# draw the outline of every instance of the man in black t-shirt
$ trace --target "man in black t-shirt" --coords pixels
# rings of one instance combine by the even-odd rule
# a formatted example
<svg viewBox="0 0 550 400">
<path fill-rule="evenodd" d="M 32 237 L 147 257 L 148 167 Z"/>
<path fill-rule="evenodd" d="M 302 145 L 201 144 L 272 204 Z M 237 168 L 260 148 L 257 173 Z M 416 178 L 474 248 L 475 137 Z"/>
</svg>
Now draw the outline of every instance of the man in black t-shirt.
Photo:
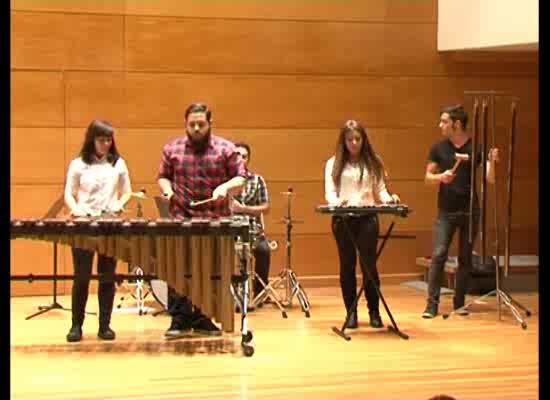
<svg viewBox="0 0 550 400">
<path fill-rule="evenodd" d="M 469 217 L 471 184 L 470 180 L 473 163 L 471 159 L 472 149 L 471 139 L 466 131 L 468 116 L 462 105 L 445 107 L 440 114 L 439 126 L 445 138 L 433 145 L 428 156 L 428 164 L 426 169 L 425 182 L 429 184 L 439 184 L 438 203 L 438 214 L 433 227 L 433 245 L 432 256 L 428 274 L 428 296 L 426 309 L 422 315 L 425 318 L 434 318 L 438 313 L 438 309 L 442 274 L 454 233 L 459 229 L 459 244 L 458 265 L 453 306 L 455 310 L 461 309 L 457 314 L 466 315 L 467 311 L 463 309 L 468 280 L 472 265 L 472 252 L 479 220 L 479 206 L 477 196 L 474 190 L 473 222 L 474 226 L 472 241 L 469 240 Z M 495 182 L 495 163 L 498 159 L 498 149 L 490 148 L 488 155 L 486 179 L 490 184 Z M 467 154 L 470 158 L 466 161 L 462 161 L 454 172 L 452 170 L 456 160 L 455 153 Z M 476 153 L 476 166 L 482 162 L 482 155 L 479 149 Z"/>
</svg>

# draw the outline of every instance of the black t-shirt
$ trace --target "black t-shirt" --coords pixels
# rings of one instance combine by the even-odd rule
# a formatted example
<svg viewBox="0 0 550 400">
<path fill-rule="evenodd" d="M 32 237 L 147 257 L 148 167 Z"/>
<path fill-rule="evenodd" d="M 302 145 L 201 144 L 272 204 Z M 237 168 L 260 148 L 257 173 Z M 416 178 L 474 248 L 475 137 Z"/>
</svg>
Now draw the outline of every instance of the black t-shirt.
<svg viewBox="0 0 550 400">
<path fill-rule="evenodd" d="M 459 212 L 468 211 L 470 206 L 470 186 L 472 164 L 471 160 L 472 142 L 469 138 L 462 147 L 457 147 L 448 139 L 444 139 L 432 145 L 428 157 L 428 162 L 436 162 L 441 172 L 452 169 L 456 161 L 455 157 L 455 153 L 469 154 L 470 158 L 468 161 L 462 161 L 455 171 L 455 178 L 450 184 L 440 183 L 438 197 L 438 209 L 448 212 Z M 477 157 L 477 166 L 481 163 L 482 156 L 480 148 L 478 146 Z M 474 207 L 477 208 L 478 202 L 477 195 L 474 191 Z"/>
</svg>

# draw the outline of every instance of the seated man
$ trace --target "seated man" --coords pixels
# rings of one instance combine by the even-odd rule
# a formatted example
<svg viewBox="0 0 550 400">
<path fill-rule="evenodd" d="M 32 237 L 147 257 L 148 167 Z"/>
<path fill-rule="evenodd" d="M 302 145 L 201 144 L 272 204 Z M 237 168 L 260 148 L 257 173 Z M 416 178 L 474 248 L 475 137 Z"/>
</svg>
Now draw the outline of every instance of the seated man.
<svg viewBox="0 0 550 400">
<path fill-rule="evenodd" d="M 253 252 L 255 259 L 255 271 L 264 283 L 268 284 L 271 250 L 264 232 L 263 214 L 269 212 L 269 196 L 264 178 L 248 169 L 248 165 L 250 161 L 251 152 L 249 144 L 240 142 L 235 144 L 236 150 L 240 153 L 245 164 L 247 179 L 247 183 L 240 193 L 234 196 L 234 199 L 231 203 L 231 208 L 234 214 L 246 214 L 251 216 L 251 229 L 257 233 L 257 239 L 254 244 Z M 262 291 L 263 287 L 260 281 L 256 278 L 253 285 L 251 299 L 255 297 Z"/>
</svg>

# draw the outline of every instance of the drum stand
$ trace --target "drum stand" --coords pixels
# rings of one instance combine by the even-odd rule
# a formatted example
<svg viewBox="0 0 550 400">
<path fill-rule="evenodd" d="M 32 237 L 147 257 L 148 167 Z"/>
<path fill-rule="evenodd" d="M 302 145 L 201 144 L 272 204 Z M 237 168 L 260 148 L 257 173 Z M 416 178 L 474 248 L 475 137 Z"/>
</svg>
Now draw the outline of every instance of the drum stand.
<svg viewBox="0 0 550 400">
<path fill-rule="evenodd" d="M 247 271 L 247 260 L 249 260 L 251 256 L 250 251 L 250 244 L 249 240 L 243 240 L 243 237 L 237 236 L 235 244 L 235 248 L 238 259 L 239 269 L 239 274 L 232 275 L 230 289 L 232 295 L 238 307 L 241 311 L 241 346 L 244 354 L 248 357 L 252 356 L 254 353 L 254 345 L 252 342 L 253 336 L 252 332 L 247 329 L 247 320 L 249 293 L 249 275 Z"/>
<path fill-rule="evenodd" d="M 281 312 L 283 318 L 289 318 L 282 304 L 282 300 L 279 294 L 274 288 L 272 283 L 266 282 L 255 272 L 252 256 L 249 260 L 251 267 L 251 275 L 250 283 L 254 282 L 256 278 L 262 287 L 262 289 L 251 301 L 251 307 L 256 307 L 260 304 L 264 303 L 268 299 L 277 306 L 277 307 Z"/>
<path fill-rule="evenodd" d="M 495 144 L 495 121 L 496 117 L 495 98 L 511 98 L 511 115 L 508 174 L 507 203 L 508 212 L 506 228 L 504 267 L 504 277 L 508 274 L 510 255 L 510 241 L 511 225 L 514 148 L 517 113 L 516 105 L 518 101 L 517 97 L 493 91 L 482 91 L 478 92 L 465 92 L 465 96 L 474 96 L 474 104 L 473 108 L 474 124 L 472 143 L 472 151 L 471 160 L 477 160 L 476 151 L 478 139 L 481 135 L 482 166 L 481 189 L 481 260 L 485 263 L 486 243 L 486 163 L 488 118 L 489 108 L 492 109 L 492 140 Z M 443 319 L 447 319 L 450 315 L 467 309 L 471 305 L 496 294 L 498 319 L 501 320 L 501 302 L 505 304 L 524 330 L 528 327 L 518 308 L 522 310 L 528 318 L 532 312 L 515 300 L 507 293 L 500 288 L 501 281 L 498 233 L 497 205 L 496 174 L 495 170 L 495 193 L 494 216 L 496 241 L 496 289 L 470 302 L 448 314 L 443 314 Z M 476 163 L 473 163 L 471 175 L 471 183 L 469 221 L 470 232 L 469 237 L 471 243 L 473 238 L 473 196 L 476 180 Z M 482 135 L 479 134 L 478 125 L 480 101 L 481 105 Z"/>
<path fill-rule="evenodd" d="M 130 291 L 129 296 L 135 300 L 136 304 L 136 310 L 140 316 L 146 314 L 150 310 L 155 310 L 145 306 L 145 298 L 151 293 L 146 287 L 144 279 L 137 278 L 134 283 L 130 283 L 126 284 L 122 283 L 121 285 L 133 287 L 134 288 L 127 289 Z M 140 276 L 144 275 L 143 270 L 139 267 L 136 266 L 130 269 L 129 270 L 129 274 Z M 129 297 L 122 296 L 120 299 L 120 303 L 116 306 L 117 309 L 121 309 L 124 301 Z"/>
<path fill-rule="evenodd" d="M 278 277 L 272 282 L 270 287 L 275 289 L 283 287 L 286 295 L 285 300 L 282 302 L 285 307 L 291 307 L 294 296 L 297 296 L 302 310 L 308 319 L 310 316 L 310 304 L 306 294 L 303 288 L 300 284 L 296 275 L 291 266 L 291 234 L 293 223 L 299 221 L 293 221 L 291 217 L 291 198 L 293 194 L 292 187 L 286 192 L 282 192 L 283 195 L 287 195 L 287 214 L 283 219 L 282 223 L 286 224 L 286 236 L 285 245 L 286 251 L 285 264 Z"/>
</svg>

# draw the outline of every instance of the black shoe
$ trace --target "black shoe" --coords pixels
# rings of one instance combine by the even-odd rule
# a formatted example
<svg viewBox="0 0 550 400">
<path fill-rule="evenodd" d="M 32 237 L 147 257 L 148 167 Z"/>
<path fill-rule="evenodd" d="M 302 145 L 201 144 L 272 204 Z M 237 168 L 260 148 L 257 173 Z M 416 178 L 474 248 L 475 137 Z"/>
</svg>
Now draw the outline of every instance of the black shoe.
<svg viewBox="0 0 550 400">
<path fill-rule="evenodd" d="M 172 319 L 171 324 L 169 328 L 164 334 L 164 338 L 167 339 L 173 339 L 182 337 L 190 333 L 191 332 L 191 328 L 188 324 L 184 324 Z"/>
<path fill-rule="evenodd" d="M 206 317 L 202 317 L 193 322 L 192 325 L 193 331 L 203 335 L 212 336 L 221 336 L 222 332 L 210 319 Z"/>
<path fill-rule="evenodd" d="M 377 328 L 381 328 L 384 326 L 382 322 L 381 316 L 379 312 L 380 311 L 371 311 L 370 313 L 369 311 L 370 323 L 371 327 Z"/>
<path fill-rule="evenodd" d="M 465 306 L 461 306 L 459 307 L 454 307 L 454 313 L 461 316 L 465 316 L 469 315 L 467 308 L 462 308 Z"/>
<path fill-rule="evenodd" d="M 106 340 L 114 340 L 116 336 L 115 332 L 107 325 L 108 326 L 100 326 L 99 330 L 97 335 L 99 339 Z"/>
<path fill-rule="evenodd" d="M 438 307 L 437 305 L 432 303 L 428 303 L 425 310 L 422 315 L 422 317 L 426 319 L 430 319 L 436 317 L 438 314 Z"/>
<path fill-rule="evenodd" d="M 358 321 L 357 312 L 355 311 L 349 315 L 349 317 L 348 321 L 346 325 L 346 329 L 357 329 L 358 327 Z"/>
<path fill-rule="evenodd" d="M 82 331 L 81 327 L 77 325 L 72 325 L 66 337 L 67 342 L 76 342 L 81 341 L 82 337 Z"/>
</svg>

